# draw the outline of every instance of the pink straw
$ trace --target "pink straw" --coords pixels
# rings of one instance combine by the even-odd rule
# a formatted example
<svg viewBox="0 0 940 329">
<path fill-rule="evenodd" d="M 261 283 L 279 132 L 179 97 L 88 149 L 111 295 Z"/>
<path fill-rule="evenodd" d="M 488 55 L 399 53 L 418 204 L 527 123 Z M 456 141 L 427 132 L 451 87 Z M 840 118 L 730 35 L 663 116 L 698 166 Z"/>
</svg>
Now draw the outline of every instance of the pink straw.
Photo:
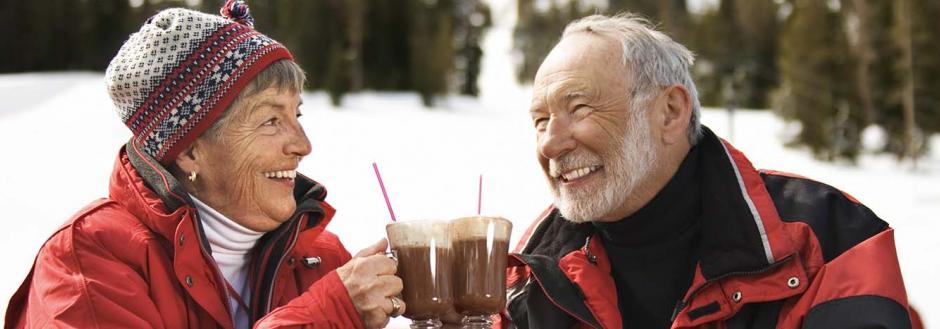
<svg viewBox="0 0 940 329">
<path fill-rule="evenodd" d="M 385 187 L 378 168 L 376 162 L 373 162 L 372 165 L 383 195 L 388 210 L 390 215 L 393 222 L 397 221 L 394 213 Z"/>
<path fill-rule="evenodd" d="M 482 194 L 482 173 L 479 177 L 478 190 L 478 201 L 477 214 L 479 215 L 481 214 Z"/>
</svg>

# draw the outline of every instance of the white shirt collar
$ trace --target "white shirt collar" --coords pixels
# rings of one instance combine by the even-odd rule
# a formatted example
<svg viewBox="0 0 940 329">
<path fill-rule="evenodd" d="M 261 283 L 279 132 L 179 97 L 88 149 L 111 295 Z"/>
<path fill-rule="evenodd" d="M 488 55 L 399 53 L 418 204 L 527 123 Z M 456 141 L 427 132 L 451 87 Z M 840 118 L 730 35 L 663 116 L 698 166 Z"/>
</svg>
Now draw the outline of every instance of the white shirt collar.
<svg viewBox="0 0 940 329">
<path fill-rule="evenodd" d="M 203 227 L 213 253 L 238 254 L 243 255 L 248 253 L 255 245 L 264 233 L 251 230 L 232 220 L 206 204 L 194 196 L 190 195 L 195 205 L 202 222 Z"/>
</svg>

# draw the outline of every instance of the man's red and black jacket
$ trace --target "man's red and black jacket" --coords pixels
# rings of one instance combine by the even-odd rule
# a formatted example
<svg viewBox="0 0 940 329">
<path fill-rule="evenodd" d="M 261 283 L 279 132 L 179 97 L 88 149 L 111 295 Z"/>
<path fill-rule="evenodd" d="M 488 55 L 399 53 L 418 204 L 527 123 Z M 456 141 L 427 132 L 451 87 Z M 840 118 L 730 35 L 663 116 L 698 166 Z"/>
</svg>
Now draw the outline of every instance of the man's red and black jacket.
<svg viewBox="0 0 940 329">
<path fill-rule="evenodd" d="M 700 147 L 699 173 L 702 180 L 702 213 L 700 257 L 691 286 L 674 309 L 672 328 L 922 328 L 917 315 L 909 307 L 895 249 L 893 230 L 870 210 L 851 196 L 823 183 L 780 172 L 755 170 L 743 154 L 706 128 Z M 553 208 L 549 208 L 525 233 L 511 258 L 507 276 L 508 296 L 507 309 L 498 319 L 503 328 L 630 328 L 630 319 L 622 319 L 617 306 L 616 286 L 610 274 L 611 267 L 600 238 L 596 236 L 590 223 L 576 224 L 567 221 Z"/>
</svg>

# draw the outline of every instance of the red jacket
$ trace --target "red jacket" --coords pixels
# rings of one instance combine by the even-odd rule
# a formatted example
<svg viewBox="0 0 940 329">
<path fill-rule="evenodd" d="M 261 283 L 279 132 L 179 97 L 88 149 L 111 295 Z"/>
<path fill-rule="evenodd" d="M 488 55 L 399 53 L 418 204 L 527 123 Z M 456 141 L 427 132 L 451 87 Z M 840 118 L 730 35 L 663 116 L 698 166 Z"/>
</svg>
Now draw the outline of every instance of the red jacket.
<svg viewBox="0 0 940 329">
<path fill-rule="evenodd" d="M 109 198 L 96 201 L 80 211 L 52 235 L 40 250 L 30 273 L 10 301 L 6 314 L 6 328 L 232 328 L 225 282 L 213 260 L 194 207 L 172 176 L 155 161 L 129 144 L 120 152 L 111 178 Z M 334 270 L 352 258 L 335 235 L 324 230 L 336 210 L 324 201 L 326 193 L 322 186 L 300 175 L 296 181 L 295 196 L 298 201 L 298 210 L 294 217 L 263 237 L 255 249 L 249 276 L 252 287 L 250 312 L 256 328 L 295 327 L 322 328 L 359 328 L 363 325 L 344 286 Z"/>
<path fill-rule="evenodd" d="M 699 174 L 702 190 L 700 257 L 691 286 L 673 310 L 672 328 L 900 328 L 923 327 L 909 306 L 895 250 L 893 230 L 854 198 L 827 185 L 804 178 L 777 172 L 755 170 L 743 154 L 707 130 L 699 145 Z M 617 304 L 616 284 L 610 274 L 611 267 L 601 239 L 590 224 L 574 224 L 563 219 L 556 209 L 550 208 L 526 232 L 511 259 L 507 278 L 508 296 L 507 309 L 499 319 L 503 328 L 631 328 L 630 319 L 622 319 Z"/>
</svg>

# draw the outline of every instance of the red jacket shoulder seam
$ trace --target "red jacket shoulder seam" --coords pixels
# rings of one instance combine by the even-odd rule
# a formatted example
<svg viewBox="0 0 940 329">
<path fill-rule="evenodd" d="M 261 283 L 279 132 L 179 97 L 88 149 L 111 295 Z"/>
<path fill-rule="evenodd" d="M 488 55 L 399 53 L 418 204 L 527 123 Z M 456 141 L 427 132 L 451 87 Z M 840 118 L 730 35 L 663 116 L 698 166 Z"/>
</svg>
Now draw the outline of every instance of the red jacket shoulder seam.
<svg viewBox="0 0 940 329">
<path fill-rule="evenodd" d="M 78 277 L 78 285 L 82 295 L 80 299 L 84 300 L 89 310 L 90 316 L 94 324 L 95 328 L 100 328 L 100 325 L 97 319 L 87 286 L 86 280 L 82 266 L 76 252 L 76 247 L 74 244 L 74 236 L 75 238 L 74 230 L 75 226 L 73 225 L 70 229 L 68 235 L 68 240 L 69 250 L 67 250 L 76 266 Z M 75 221 L 80 220 L 77 217 Z"/>
</svg>

